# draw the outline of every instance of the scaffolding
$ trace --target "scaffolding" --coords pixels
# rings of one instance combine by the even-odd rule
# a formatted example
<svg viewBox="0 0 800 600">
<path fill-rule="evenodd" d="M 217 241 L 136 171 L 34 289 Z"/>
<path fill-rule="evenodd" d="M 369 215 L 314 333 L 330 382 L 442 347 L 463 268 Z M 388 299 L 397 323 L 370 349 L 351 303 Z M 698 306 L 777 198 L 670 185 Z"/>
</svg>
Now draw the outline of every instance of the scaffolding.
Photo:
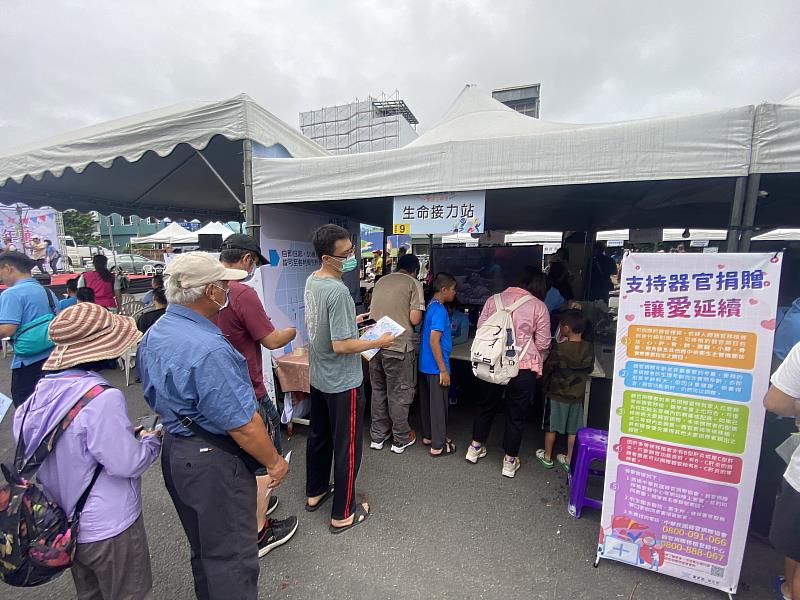
<svg viewBox="0 0 800 600">
<path fill-rule="evenodd" d="M 394 149 L 402 147 L 417 137 L 416 128 L 418 121 L 404 101 L 399 97 L 399 93 L 396 89 L 392 95 L 382 93 L 376 97 L 369 96 L 364 100 L 356 99 L 353 103 L 324 108 L 300 113 L 300 128 L 302 133 L 322 146 L 332 154 L 350 154 Z"/>
</svg>

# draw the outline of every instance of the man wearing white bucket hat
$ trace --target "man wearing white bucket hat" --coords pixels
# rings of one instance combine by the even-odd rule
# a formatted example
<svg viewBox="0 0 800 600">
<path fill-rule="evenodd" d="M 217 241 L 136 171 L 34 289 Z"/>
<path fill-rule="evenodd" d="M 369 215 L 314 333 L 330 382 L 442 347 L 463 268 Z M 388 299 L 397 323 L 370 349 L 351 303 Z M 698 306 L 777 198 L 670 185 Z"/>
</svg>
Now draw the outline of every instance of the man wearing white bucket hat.
<svg viewBox="0 0 800 600">
<path fill-rule="evenodd" d="M 228 305 L 228 282 L 245 278 L 245 271 L 226 268 L 210 254 L 194 252 L 176 257 L 165 270 L 165 290 L 169 304 L 165 314 L 149 329 L 136 353 L 145 400 L 161 416 L 165 431 L 162 467 L 165 482 L 191 546 L 191 563 L 197 599 L 256 599 L 258 594 L 258 540 L 253 524 L 253 508 L 256 504 L 256 482 L 254 471 L 264 465 L 275 487 L 288 472 L 288 464 L 277 452 L 256 409 L 256 401 L 246 362 L 209 319 Z"/>
</svg>

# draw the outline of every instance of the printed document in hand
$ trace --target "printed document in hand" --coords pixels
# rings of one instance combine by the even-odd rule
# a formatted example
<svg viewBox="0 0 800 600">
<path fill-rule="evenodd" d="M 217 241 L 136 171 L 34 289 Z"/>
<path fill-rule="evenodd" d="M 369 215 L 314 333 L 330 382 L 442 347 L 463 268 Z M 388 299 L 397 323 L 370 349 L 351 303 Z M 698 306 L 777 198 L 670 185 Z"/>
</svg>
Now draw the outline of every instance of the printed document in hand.
<svg viewBox="0 0 800 600">
<path fill-rule="evenodd" d="M 366 330 L 360 338 L 362 340 L 376 340 L 386 333 L 389 333 L 396 337 L 402 334 L 406 329 L 387 316 L 385 316 L 380 319 L 371 327 Z M 368 360 L 370 360 L 377 354 L 378 350 L 373 348 L 360 353 Z"/>
</svg>

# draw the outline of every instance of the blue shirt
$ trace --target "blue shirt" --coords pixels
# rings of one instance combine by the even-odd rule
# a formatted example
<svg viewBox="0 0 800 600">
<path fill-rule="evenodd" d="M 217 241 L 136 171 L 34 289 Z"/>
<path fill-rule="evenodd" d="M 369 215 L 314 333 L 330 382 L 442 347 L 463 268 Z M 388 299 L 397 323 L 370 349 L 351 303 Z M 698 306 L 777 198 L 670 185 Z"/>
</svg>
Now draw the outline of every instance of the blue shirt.
<svg viewBox="0 0 800 600">
<path fill-rule="evenodd" d="M 227 341 L 218 327 L 197 312 L 181 305 L 169 304 L 165 313 L 147 332 L 137 350 L 136 362 L 139 372 L 145 401 L 159 415 L 166 430 L 173 434 L 191 437 L 189 430 L 179 423 L 176 414 L 189 417 L 201 427 L 212 433 L 224 434 L 249 422 L 256 409 L 256 401 L 245 359 Z"/>
<path fill-rule="evenodd" d="M 544 302 L 548 310 L 551 314 L 557 309 L 561 307 L 565 303 L 565 299 L 556 287 L 551 287 L 547 292 L 545 297 Z"/>
<path fill-rule="evenodd" d="M 774 354 L 777 359 L 784 360 L 796 343 L 800 342 L 800 297 L 794 301 L 790 307 L 779 307 L 777 317 L 777 325 L 774 337 Z"/>
<path fill-rule="evenodd" d="M 150 290 L 144 294 L 140 301 L 140 303 L 146 306 L 149 306 L 153 304 L 153 291 L 152 289 Z"/>
<path fill-rule="evenodd" d="M 433 330 L 441 332 L 440 345 L 444 361 L 447 366 L 448 372 L 450 371 L 449 356 L 452 349 L 452 343 L 450 321 L 447 310 L 439 301 L 434 299 L 430 302 L 426 311 L 421 332 L 421 336 L 419 360 L 419 371 L 426 374 L 439 374 L 440 370 L 434 358 L 430 343 L 430 332 Z"/>
<path fill-rule="evenodd" d="M 73 305 L 77 304 L 77 297 L 73 296 L 67 298 L 59 300 L 58 305 L 58 312 Z"/>
<path fill-rule="evenodd" d="M 33 278 L 27 278 L 18 281 L 0 294 L 0 324 L 15 324 L 20 328 L 40 317 L 52 312 L 47 294 L 51 294 L 54 308 L 57 302 L 57 298 Z M 51 349 L 37 355 L 27 356 L 23 358 L 15 354 L 12 363 L 12 369 L 30 365 L 45 359 L 50 355 Z"/>
</svg>

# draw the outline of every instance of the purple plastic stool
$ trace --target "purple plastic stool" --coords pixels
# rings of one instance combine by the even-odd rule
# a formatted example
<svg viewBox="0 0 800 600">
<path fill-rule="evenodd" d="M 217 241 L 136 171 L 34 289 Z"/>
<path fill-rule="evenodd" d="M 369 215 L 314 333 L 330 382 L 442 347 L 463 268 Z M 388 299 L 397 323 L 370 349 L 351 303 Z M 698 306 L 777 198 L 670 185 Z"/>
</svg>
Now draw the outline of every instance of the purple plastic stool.
<svg viewBox="0 0 800 600">
<path fill-rule="evenodd" d="M 570 489 L 568 511 L 574 518 L 580 518 L 583 507 L 599 509 L 602 507 L 602 501 L 586 497 L 585 492 L 589 475 L 602 475 L 603 472 L 591 469 L 591 463 L 596 460 L 605 463 L 607 454 L 608 432 L 601 430 L 589 428 L 582 428 L 577 431 L 575 444 L 569 470 L 569 483 Z"/>
</svg>

